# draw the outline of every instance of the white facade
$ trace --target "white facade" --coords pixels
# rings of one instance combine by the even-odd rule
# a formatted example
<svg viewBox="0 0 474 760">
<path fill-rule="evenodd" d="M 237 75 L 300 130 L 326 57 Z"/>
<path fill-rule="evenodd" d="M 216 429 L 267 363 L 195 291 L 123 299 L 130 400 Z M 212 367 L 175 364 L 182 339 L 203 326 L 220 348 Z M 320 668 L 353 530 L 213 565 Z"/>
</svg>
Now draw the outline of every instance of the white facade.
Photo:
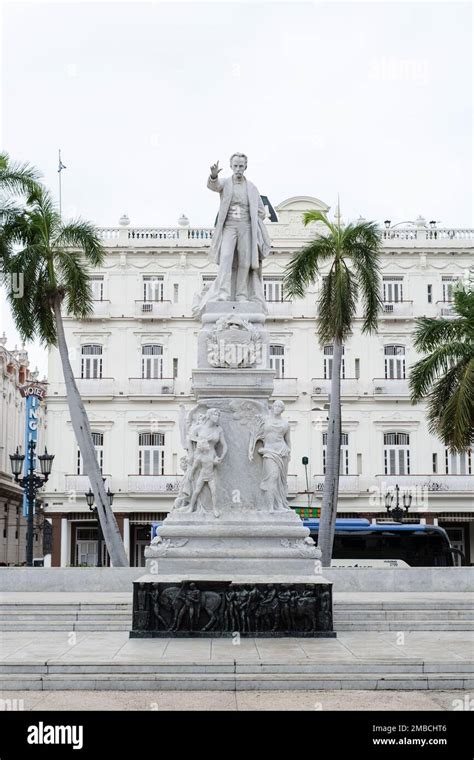
<svg viewBox="0 0 474 760">
<path fill-rule="evenodd" d="M 184 217 L 176 228 L 132 228 L 124 216 L 120 227 L 100 229 L 107 255 L 103 268 L 94 272 L 95 315 L 86 321 L 64 320 L 73 369 L 87 408 L 104 474 L 115 496 L 114 507 L 133 565 L 138 563 L 149 536 L 149 524 L 170 510 L 180 479 L 179 405 L 192 406 L 191 373 L 196 364 L 198 322 L 190 316 L 193 297 L 216 272 L 207 255 L 212 229 L 192 228 Z M 468 277 L 474 249 L 474 230 L 443 230 L 419 218 L 412 226 L 383 228 L 382 293 L 384 304 L 377 335 L 362 335 L 360 316 L 345 347 L 342 392 L 343 443 L 339 509 L 342 514 L 384 516 L 386 491 L 399 484 L 401 491 L 412 490 L 411 515 L 462 531 L 452 536 L 469 546 L 473 485 L 470 457 L 448 457 L 442 444 L 428 432 L 423 407 L 410 405 L 408 386 L 409 367 L 416 359 L 411 336 L 416 316 L 450 315 L 453 283 Z M 328 207 L 313 197 L 290 198 L 277 207 L 278 222 L 267 222 L 274 248 L 263 264 L 264 288 L 268 304 L 271 364 L 276 373 L 274 396 L 284 400 L 293 435 L 288 489 L 293 505 L 318 507 L 324 474 L 324 439 L 331 368 L 331 347 L 319 347 L 316 332 L 318 281 L 303 300 L 285 301 L 281 279 L 288 260 L 315 232 L 302 226 L 303 210 Z M 54 349 L 49 358 L 48 417 L 48 446 L 56 455 L 47 495 L 49 517 L 53 517 L 53 565 L 94 560 L 94 529 L 83 497 L 89 482 L 82 474 L 68 409 L 59 355 Z M 309 495 L 307 490 L 302 456 L 309 456 Z"/>
</svg>

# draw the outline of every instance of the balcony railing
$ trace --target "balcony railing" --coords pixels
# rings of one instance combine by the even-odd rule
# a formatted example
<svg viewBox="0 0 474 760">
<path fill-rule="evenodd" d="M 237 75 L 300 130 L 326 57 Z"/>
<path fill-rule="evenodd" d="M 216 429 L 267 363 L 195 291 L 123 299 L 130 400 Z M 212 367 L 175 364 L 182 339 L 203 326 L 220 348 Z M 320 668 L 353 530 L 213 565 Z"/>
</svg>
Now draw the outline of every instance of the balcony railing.
<svg viewBox="0 0 474 760">
<path fill-rule="evenodd" d="M 326 399 L 329 395 L 331 390 L 331 380 L 323 378 L 311 378 L 312 390 L 312 396 L 318 398 L 325 397 Z M 356 378 L 341 378 L 341 397 L 356 397 L 360 395 L 360 380 Z"/>
<path fill-rule="evenodd" d="M 159 318 L 168 318 L 171 314 L 171 301 L 167 300 L 159 300 L 155 301 L 151 300 L 147 301 L 139 300 L 141 301 L 135 301 L 135 316 L 136 316 L 142 319 Z"/>
<path fill-rule="evenodd" d="M 400 396 L 403 397 L 409 397 L 410 395 L 409 384 L 408 379 L 396 379 L 374 378 L 373 381 L 373 390 L 374 396 L 381 397 L 387 396 L 394 397 Z"/>
<path fill-rule="evenodd" d="M 143 397 L 166 396 L 172 396 L 174 393 L 174 378 L 129 378 L 129 395 L 132 396 Z"/>
<path fill-rule="evenodd" d="M 340 475 L 339 480 L 339 493 L 359 493 L 359 475 Z M 320 493 L 323 491 L 325 475 L 313 475 L 313 486 L 315 493 Z"/>
<path fill-rule="evenodd" d="M 83 378 L 76 378 L 76 382 L 79 392 L 82 397 L 111 397 L 115 395 L 115 378 L 91 378 L 87 379 Z"/>
<path fill-rule="evenodd" d="M 91 319 L 97 318 L 101 319 L 110 317 L 110 300 L 93 300 L 93 314 L 88 318 Z"/>
<path fill-rule="evenodd" d="M 213 228 L 169 227 L 102 227 L 97 230 L 103 245 L 108 246 L 127 246 L 152 247 L 156 246 L 165 247 L 188 246 L 209 246 L 214 232 Z"/>
<path fill-rule="evenodd" d="M 90 481 L 88 475 L 79 475 L 65 474 L 65 491 L 70 492 L 74 492 L 80 496 L 84 495 L 90 488 Z M 110 475 L 103 475 L 105 479 L 105 489 L 107 490 L 110 485 Z"/>
<path fill-rule="evenodd" d="M 297 378 L 274 378 L 274 385 L 273 396 L 280 397 L 298 397 Z"/>
<path fill-rule="evenodd" d="M 197 246 L 208 246 L 215 229 L 206 227 L 136 227 L 123 226 L 119 227 L 101 227 L 96 230 L 104 246 L 156 246 L 171 247 L 192 245 Z M 447 228 L 401 227 L 381 229 L 383 247 L 423 247 L 427 246 L 450 247 L 462 247 L 466 241 L 474 240 L 474 228 Z M 273 241 L 278 245 L 281 241 L 310 239 L 314 234 L 314 230 L 304 226 L 302 222 L 296 225 L 282 222 L 267 222 L 266 227 Z"/>
<path fill-rule="evenodd" d="M 382 318 L 401 317 L 411 317 L 413 314 L 413 301 L 399 301 L 397 302 L 384 302 L 382 310 L 380 315 Z"/>
<path fill-rule="evenodd" d="M 401 490 L 412 489 L 426 489 L 429 493 L 434 493 L 438 492 L 443 493 L 461 493 L 472 492 L 474 489 L 474 477 L 469 475 L 424 474 L 426 475 L 376 475 L 375 480 L 378 487 L 384 492 L 388 489 L 392 489 L 398 484 Z"/>
<path fill-rule="evenodd" d="M 128 489 L 130 493 L 148 493 L 168 495 L 177 495 L 182 475 L 128 475 Z"/>
<path fill-rule="evenodd" d="M 286 300 L 281 301 L 265 301 L 267 308 L 268 314 L 268 318 L 292 319 L 292 301 Z"/>
<path fill-rule="evenodd" d="M 443 317 L 455 317 L 457 316 L 454 303 L 449 301 L 437 301 L 438 314 Z"/>
<path fill-rule="evenodd" d="M 436 243 L 440 243 L 442 246 L 459 241 L 474 240 L 474 229 L 470 228 L 440 228 L 428 229 L 423 227 L 419 228 L 411 227 L 397 227 L 397 228 L 382 229 L 382 240 L 389 245 L 394 245 L 408 243 L 423 245 Z"/>
<path fill-rule="evenodd" d="M 128 489 L 130 493 L 156 493 L 166 495 L 177 495 L 182 477 L 182 475 L 128 475 Z M 297 485 L 297 474 L 288 474 L 287 479 L 289 496 L 294 495 L 298 492 Z"/>
</svg>

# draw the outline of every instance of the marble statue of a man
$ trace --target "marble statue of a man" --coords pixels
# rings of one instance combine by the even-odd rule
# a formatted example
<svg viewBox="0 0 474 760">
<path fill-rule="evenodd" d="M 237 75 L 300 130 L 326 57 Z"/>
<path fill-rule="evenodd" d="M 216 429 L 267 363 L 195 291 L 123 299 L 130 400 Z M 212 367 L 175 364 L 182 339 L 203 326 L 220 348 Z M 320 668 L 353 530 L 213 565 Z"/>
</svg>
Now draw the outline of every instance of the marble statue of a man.
<svg viewBox="0 0 474 760">
<path fill-rule="evenodd" d="M 218 176 L 220 172 L 219 161 L 212 165 L 207 184 L 208 188 L 220 194 L 220 206 L 210 250 L 210 258 L 220 266 L 216 280 L 200 300 L 199 309 L 208 301 L 256 301 L 264 305 L 261 276 L 261 260 L 270 252 L 271 244 L 268 232 L 263 222 L 266 213 L 257 187 L 245 178 L 244 173 L 247 167 L 247 157 L 241 153 L 236 153 L 231 156 L 230 162 L 232 176 L 222 179 Z"/>
</svg>

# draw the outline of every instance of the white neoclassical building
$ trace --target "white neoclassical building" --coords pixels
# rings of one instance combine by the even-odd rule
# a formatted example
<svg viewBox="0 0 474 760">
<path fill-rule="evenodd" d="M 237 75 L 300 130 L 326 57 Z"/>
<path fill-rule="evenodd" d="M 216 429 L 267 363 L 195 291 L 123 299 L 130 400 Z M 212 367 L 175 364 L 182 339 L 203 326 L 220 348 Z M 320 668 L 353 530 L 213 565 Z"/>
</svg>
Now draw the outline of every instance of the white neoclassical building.
<svg viewBox="0 0 474 760">
<path fill-rule="evenodd" d="M 143 547 L 149 542 L 151 524 L 162 519 L 170 509 L 178 488 L 182 450 L 179 429 L 179 408 L 192 406 L 191 372 L 196 363 L 198 322 L 191 316 L 193 297 L 217 272 L 207 259 L 212 229 L 192 227 L 185 215 L 171 228 L 135 228 L 124 215 L 119 227 L 100 229 L 107 255 L 104 266 L 94 273 L 95 314 L 86 321 L 65 320 L 73 370 L 85 401 L 103 474 L 115 495 L 114 507 L 132 565 L 143 564 Z M 468 276 L 474 249 L 474 229 L 442 229 L 420 217 L 415 222 L 401 226 L 383 222 L 382 291 L 383 306 L 377 335 L 362 335 L 360 316 L 344 349 L 342 389 L 343 431 L 339 509 L 341 515 L 384 517 L 386 494 L 399 485 L 401 499 L 411 497 L 410 517 L 446 526 L 454 544 L 465 550 L 469 562 L 474 554 L 472 456 L 453 456 L 428 431 L 423 407 L 410 404 L 408 384 L 409 366 L 417 359 L 411 338 L 416 316 L 451 316 L 453 287 Z M 314 233 L 302 225 L 302 211 L 329 208 L 313 197 L 293 197 L 272 208 L 265 197 L 269 212 L 267 223 L 274 247 L 263 265 L 264 289 L 268 305 L 267 328 L 270 334 L 270 361 L 275 373 L 275 396 L 284 400 L 292 434 L 292 456 L 288 481 L 290 501 L 304 515 L 314 515 L 319 505 L 325 465 L 325 433 L 332 362 L 332 346 L 319 347 L 316 332 L 318 281 L 302 300 L 286 300 L 281 277 L 290 258 Z M 95 564 L 97 549 L 96 525 L 83 498 L 89 486 L 73 435 L 58 352 L 54 349 L 49 355 L 47 443 L 56 457 L 45 500 L 53 528 L 53 565 Z M 308 457 L 307 469 L 301 462 Z"/>
</svg>

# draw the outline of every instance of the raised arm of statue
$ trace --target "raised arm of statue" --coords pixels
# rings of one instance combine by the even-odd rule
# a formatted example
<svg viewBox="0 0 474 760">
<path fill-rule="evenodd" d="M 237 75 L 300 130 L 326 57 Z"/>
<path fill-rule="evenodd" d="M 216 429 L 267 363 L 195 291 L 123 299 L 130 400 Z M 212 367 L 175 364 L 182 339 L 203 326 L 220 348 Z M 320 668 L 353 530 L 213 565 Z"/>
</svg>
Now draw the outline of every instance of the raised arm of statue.
<svg viewBox="0 0 474 760">
<path fill-rule="evenodd" d="M 218 161 L 210 167 L 210 175 L 207 182 L 207 187 L 212 190 L 221 193 L 223 186 L 219 179 L 218 175 L 222 168 L 219 168 L 219 163 Z"/>
</svg>

